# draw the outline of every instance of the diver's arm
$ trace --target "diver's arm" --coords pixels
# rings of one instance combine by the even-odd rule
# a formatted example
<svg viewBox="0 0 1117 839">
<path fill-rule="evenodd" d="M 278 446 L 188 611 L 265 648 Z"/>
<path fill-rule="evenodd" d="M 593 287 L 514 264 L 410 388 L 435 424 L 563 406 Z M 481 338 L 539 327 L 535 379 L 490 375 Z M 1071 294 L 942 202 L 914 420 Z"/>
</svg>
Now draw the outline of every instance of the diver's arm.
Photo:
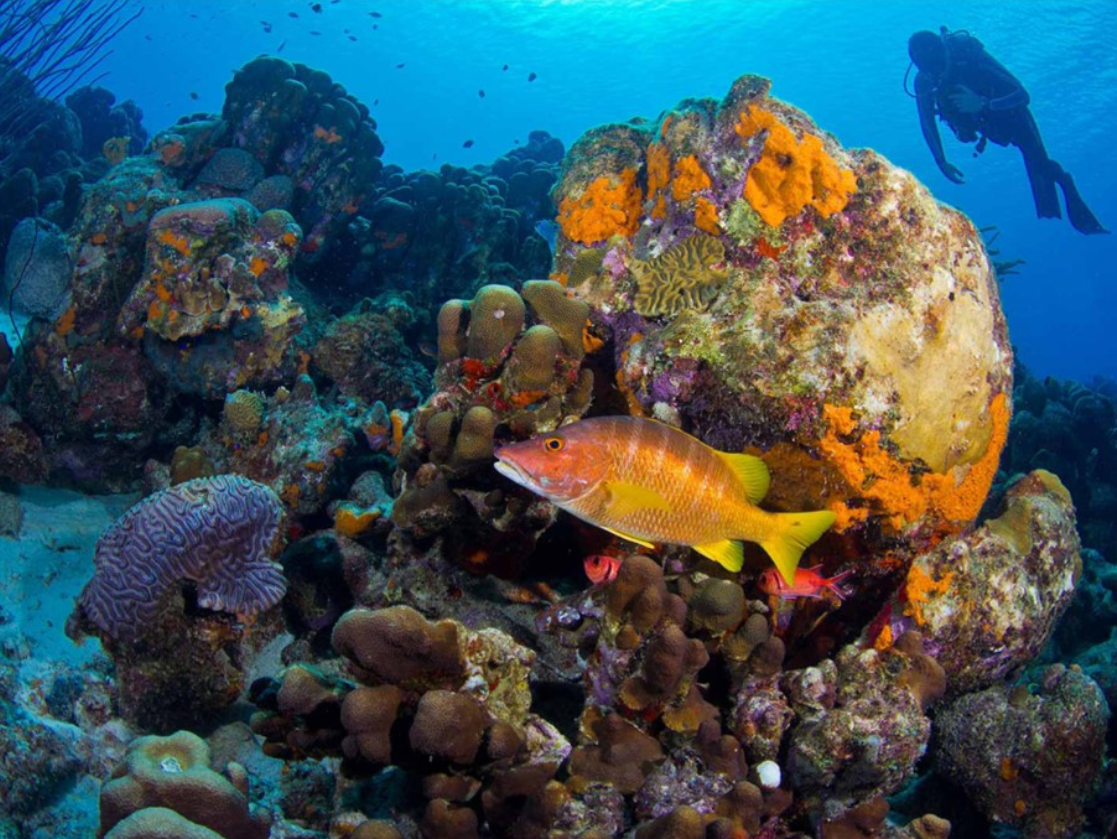
<svg viewBox="0 0 1117 839">
<path fill-rule="evenodd" d="M 962 173 L 946 160 L 944 151 L 936 120 L 935 108 L 932 90 L 930 84 L 921 74 L 917 74 L 914 83 L 918 111 L 922 133 L 936 163 L 944 175 L 950 180 L 956 183 L 962 183 Z"/>
<path fill-rule="evenodd" d="M 997 97 L 990 97 L 987 101 L 987 109 L 992 112 L 1006 111 L 1028 106 L 1030 102 L 1030 96 L 1020 81 L 1006 68 L 982 48 L 980 58 L 983 71 L 988 74 L 989 89 L 998 90 L 1005 90 L 1009 92 Z"/>
<path fill-rule="evenodd" d="M 1026 90 L 1020 85 L 1017 89 L 1004 96 L 988 100 L 988 110 L 991 112 L 997 112 L 1006 111 L 1028 106 L 1030 102 L 1030 97 Z"/>
</svg>

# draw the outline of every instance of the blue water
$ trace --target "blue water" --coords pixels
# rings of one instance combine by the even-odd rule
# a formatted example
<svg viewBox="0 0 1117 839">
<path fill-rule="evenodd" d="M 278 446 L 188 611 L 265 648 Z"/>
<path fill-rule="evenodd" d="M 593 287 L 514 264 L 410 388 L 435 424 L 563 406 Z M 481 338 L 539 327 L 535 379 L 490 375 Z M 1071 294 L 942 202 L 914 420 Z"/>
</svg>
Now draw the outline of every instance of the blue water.
<svg viewBox="0 0 1117 839">
<path fill-rule="evenodd" d="M 1110 45 L 1117 26 L 1117 2 L 794 2 L 586 0 L 341 0 L 316 14 L 307 2 L 145 2 L 145 15 L 118 39 L 104 85 L 142 105 L 148 129 L 160 129 L 186 113 L 221 110 L 224 86 L 235 69 L 266 51 L 324 69 L 370 107 L 387 148 L 383 159 L 408 169 L 488 162 L 540 127 L 571 144 L 587 127 L 637 116 L 652 117 L 689 96 L 721 97 L 739 74 L 756 73 L 773 79 L 773 94 L 803 109 L 848 147 L 872 147 L 919 177 L 939 199 L 963 210 L 980 226 L 997 226 L 1000 258 L 1027 260 L 1002 286 L 1013 344 L 1034 373 L 1087 380 L 1096 373 L 1116 378 L 1117 236 L 1082 237 L 1064 221 L 1036 219 L 1019 152 L 992 146 L 979 158 L 944 132 L 948 158 L 965 172 L 967 184 L 953 185 L 940 175 L 921 139 L 913 101 L 903 93 L 907 36 L 919 29 L 968 29 L 1027 86 L 1049 153 L 1076 177 L 1086 201 L 1108 228 L 1117 228 L 1117 156 L 1112 152 L 1117 123 L 1117 52 Z"/>
</svg>

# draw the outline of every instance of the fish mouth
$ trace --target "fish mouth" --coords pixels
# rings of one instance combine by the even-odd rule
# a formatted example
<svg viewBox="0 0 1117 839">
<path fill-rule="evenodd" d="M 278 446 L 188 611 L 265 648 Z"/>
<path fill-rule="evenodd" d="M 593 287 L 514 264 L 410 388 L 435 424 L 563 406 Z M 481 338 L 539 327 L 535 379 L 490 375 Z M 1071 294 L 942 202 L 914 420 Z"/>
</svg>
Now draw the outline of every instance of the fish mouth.
<svg viewBox="0 0 1117 839">
<path fill-rule="evenodd" d="M 525 470 L 513 461 L 504 459 L 499 451 L 495 455 L 497 459 L 494 465 L 495 470 L 513 482 L 537 492 L 541 488 L 534 478 Z"/>
</svg>

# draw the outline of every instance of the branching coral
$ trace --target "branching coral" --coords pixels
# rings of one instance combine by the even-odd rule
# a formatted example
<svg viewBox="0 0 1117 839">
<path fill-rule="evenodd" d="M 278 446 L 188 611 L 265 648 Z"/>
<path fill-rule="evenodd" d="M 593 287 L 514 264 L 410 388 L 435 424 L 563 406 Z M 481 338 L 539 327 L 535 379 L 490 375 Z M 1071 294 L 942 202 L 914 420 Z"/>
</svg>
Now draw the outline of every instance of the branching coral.
<svg viewBox="0 0 1117 839">
<path fill-rule="evenodd" d="M 819 137 L 807 133 L 798 141 L 791 130 L 772 113 L 755 106 L 748 106 L 741 115 L 734 131 L 743 139 L 747 140 L 762 131 L 768 132 L 760 159 L 750 168 L 744 194 L 749 202 L 769 225 L 777 228 L 788 217 L 797 215 L 807 206 L 811 204 L 824 218 L 842 210 L 857 187 L 856 179 L 852 171 L 840 167 L 826 152 Z"/>
</svg>

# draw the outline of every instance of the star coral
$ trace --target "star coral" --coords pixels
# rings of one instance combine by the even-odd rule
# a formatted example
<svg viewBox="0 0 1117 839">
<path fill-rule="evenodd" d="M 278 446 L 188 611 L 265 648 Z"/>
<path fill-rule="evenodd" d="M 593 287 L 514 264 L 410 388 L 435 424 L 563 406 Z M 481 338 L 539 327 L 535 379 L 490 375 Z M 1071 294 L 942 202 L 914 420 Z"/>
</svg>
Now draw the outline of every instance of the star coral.
<svg viewBox="0 0 1117 839">
<path fill-rule="evenodd" d="M 618 179 L 603 175 L 592 181 L 578 197 L 566 196 L 561 201 L 557 220 L 565 236 L 572 241 L 588 244 L 604 241 L 615 235 L 632 236 L 639 227 L 642 202 L 641 191 L 636 182 L 636 169 L 626 168 L 620 174 Z"/>
<path fill-rule="evenodd" d="M 744 195 L 765 222 L 774 227 L 780 226 L 786 218 L 797 215 L 809 204 L 825 218 L 844 209 L 849 197 L 857 188 L 856 178 L 851 170 L 842 168 L 827 154 L 819 137 L 806 133 L 800 141 L 773 113 L 750 105 L 740 115 L 735 131 L 745 141 L 762 131 L 768 132 L 760 158 L 749 170 Z"/>
</svg>

